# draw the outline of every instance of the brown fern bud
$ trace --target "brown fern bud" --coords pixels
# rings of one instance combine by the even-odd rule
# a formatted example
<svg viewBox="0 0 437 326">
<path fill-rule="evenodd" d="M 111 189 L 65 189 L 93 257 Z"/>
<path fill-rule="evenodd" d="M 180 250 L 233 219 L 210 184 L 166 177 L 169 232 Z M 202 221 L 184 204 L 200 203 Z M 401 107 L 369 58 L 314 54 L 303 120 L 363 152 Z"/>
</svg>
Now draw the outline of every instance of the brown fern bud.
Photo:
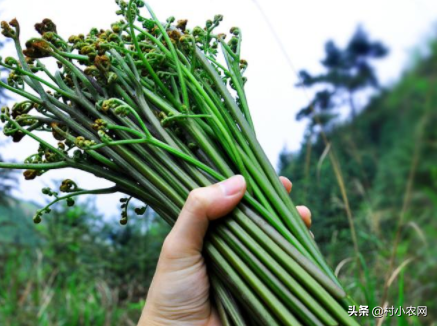
<svg viewBox="0 0 437 326">
<path fill-rule="evenodd" d="M 35 24 L 35 28 L 37 32 L 41 35 L 42 35 L 47 32 L 50 32 L 57 33 L 57 29 L 55 24 L 49 19 L 45 19 L 40 23 Z"/>
<path fill-rule="evenodd" d="M 68 193 L 76 191 L 78 188 L 76 183 L 70 179 L 66 179 L 64 180 L 63 180 L 61 185 L 60 187 L 60 191 L 66 193 Z"/>
<path fill-rule="evenodd" d="M 183 32 L 185 32 L 187 26 L 188 20 L 184 19 L 186 20 L 178 20 L 176 27 L 177 28 L 181 30 Z"/>
<path fill-rule="evenodd" d="M 33 40 L 29 40 L 26 44 L 26 48 L 23 52 L 27 57 L 35 59 L 49 57 L 52 51 L 52 50 L 48 42 L 44 41 L 45 40 L 31 39 Z"/>
<path fill-rule="evenodd" d="M 5 37 L 10 38 L 14 38 L 16 37 L 16 33 L 6 21 L 2 21 L 1 24 L 2 33 Z"/>
<path fill-rule="evenodd" d="M 103 71 L 107 71 L 110 69 L 111 63 L 110 59 L 109 57 L 105 55 L 100 55 L 102 56 L 96 56 L 94 61 L 94 65 L 99 69 Z"/>
<path fill-rule="evenodd" d="M 168 31 L 167 33 L 173 43 L 174 43 L 180 39 L 181 35 L 179 31 L 175 30 L 170 30 L 172 31 Z"/>
<path fill-rule="evenodd" d="M 64 141 L 65 139 L 65 138 L 59 131 L 60 128 L 61 130 L 65 129 L 65 126 L 59 126 L 58 123 L 53 123 L 51 124 L 52 130 L 52 134 L 55 139 L 59 141 Z"/>
<path fill-rule="evenodd" d="M 38 171 L 37 170 L 29 169 L 31 170 L 27 170 L 23 172 L 23 177 L 24 175 L 25 180 L 32 180 L 36 178 L 38 174 Z"/>
</svg>

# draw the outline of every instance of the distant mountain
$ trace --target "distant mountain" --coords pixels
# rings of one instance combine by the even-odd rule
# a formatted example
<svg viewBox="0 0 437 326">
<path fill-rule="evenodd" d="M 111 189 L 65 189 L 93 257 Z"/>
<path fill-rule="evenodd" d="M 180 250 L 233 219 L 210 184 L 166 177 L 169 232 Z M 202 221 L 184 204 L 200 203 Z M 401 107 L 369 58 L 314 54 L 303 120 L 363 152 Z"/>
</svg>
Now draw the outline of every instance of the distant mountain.
<svg viewBox="0 0 437 326">
<path fill-rule="evenodd" d="M 0 249 L 2 245 L 29 246 L 33 246 L 38 243 L 38 239 L 34 230 L 35 226 L 32 219 L 35 212 L 38 209 L 36 205 L 30 202 L 23 202 L 13 198 L 6 198 L 6 205 L 0 205 Z"/>
</svg>

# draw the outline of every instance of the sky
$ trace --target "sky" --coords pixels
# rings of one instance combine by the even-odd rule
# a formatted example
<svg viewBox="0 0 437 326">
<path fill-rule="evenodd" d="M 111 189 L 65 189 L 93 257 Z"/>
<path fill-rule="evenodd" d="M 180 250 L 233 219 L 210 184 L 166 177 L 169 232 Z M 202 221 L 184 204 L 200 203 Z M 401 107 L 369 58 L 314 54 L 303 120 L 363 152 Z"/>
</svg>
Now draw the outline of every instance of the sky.
<svg viewBox="0 0 437 326">
<path fill-rule="evenodd" d="M 414 60 L 430 39 L 437 34 L 437 0 L 369 0 L 365 1 L 347 0 L 219 0 L 149 0 L 155 12 L 163 21 L 170 16 L 189 20 L 189 27 L 204 26 L 204 22 L 217 14 L 223 14 L 225 19 L 220 29 L 227 33 L 232 26 L 239 26 L 243 33 L 243 45 L 242 56 L 250 63 L 247 73 L 248 81 L 246 89 L 258 139 L 272 162 L 276 167 L 279 153 L 284 149 L 295 151 L 299 149 L 306 126 L 305 121 L 295 122 L 295 114 L 310 101 L 311 93 L 295 87 L 298 80 L 295 72 L 303 68 L 316 73 L 321 71 L 320 61 L 323 56 L 323 46 L 330 38 L 342 47 L 360 24 L 372 37 L 382 41 L 390 47 L 390 56 L 376 64 L 379 79 L 384 86 L 389 86 L 396 82 L 403 72 Z M 87 33 L 91 27 L 107 28 L 118 19 L 115 13 L 117 6 L 113 0 L 5 0 L 0 3 L 0 19 L 8 21 L 15 17 L 20 21 L 23 41 L 36 35 L 33 25 L 45 18 L 51 18 L 57 25 L 59 34 L 67 37 L 72 34 Z M 51 184 L 51 180 L 59 180 L 67 175 L 78 181 L 83 188 L 94 188 L 109 184 L 83 173 L 66 170 L 55 172 L 31 182 L 21 182 L 18 194 L 39 200 L 41 187 Z M 7 159 L 22 160 L 37 149 L 37 145 L 29 140 L 13 146 L 7 145 L 0 148 L 3 157 Z M 113 196 L 97 199 L 97 207 L 108 216 L 117 214 L 116 201 Z M 14 54 L 10 46 L 0 52 L 2 57 Z M 5 142 L 0 134 L 0 143 Z M 270 25 L 265 21 L 267 16 Z"/>
</svg>

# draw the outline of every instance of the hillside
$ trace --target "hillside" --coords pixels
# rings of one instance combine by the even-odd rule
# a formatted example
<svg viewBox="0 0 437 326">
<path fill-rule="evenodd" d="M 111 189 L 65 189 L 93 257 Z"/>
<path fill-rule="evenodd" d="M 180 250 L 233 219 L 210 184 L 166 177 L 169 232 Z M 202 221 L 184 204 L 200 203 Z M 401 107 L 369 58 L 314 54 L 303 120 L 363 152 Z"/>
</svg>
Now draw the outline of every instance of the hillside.
<svg viewBox="0 0 437 326">
<path fill-rule="evenodd" d="M 27 202 L 22 202 L 12 198 L 7 198 L 4 204 L 0 205 L 0 244 L 4 245 L 5 244 L 19 246 L 33 246 L 39 242 L 38 237 L 35 232 L 35 226 L 32 220 L 32 217 L 37 208 L 33 203 Z"/>
<path fill-rule="evenodd" d="M 437 311 L 435 295 L 437 288 L 435 277 L 437 257 L 436 244 L 437 216 L 437 82 L 437 44 L 433 44 L 430 56 L 420 61 L 415 67 L 405 74 L 399 83 L 373 98 L 365 109 L 353 121 L 340 123 L 326 133 L 330 143 L 330 151 L 325 151 L 327 146 L 321 135 L 306 138 L 299 153 L 282 153 L 280 173 L 292 179 L 295 185 L 292 196 L 296 203 L 309 205 L 313 214 L 313 231 L 321 248 L 330 258 L 331 263 L 335 268 L 342 260 L 345 266 L 340 273 L 348 286 L 355 287 L 362 304 L 364 300 L 371 305 L 380 305 L 385 281 L 388 272 L 393 249 L 395 248 L 394 268 L 411 258 L 404 266 L 390 289 L 389 303 L 404 302 L 413 305 L 428 305 L 428 311 Z M 343 261 L 354 256 L 353 239 L 347 216 L 347 203 L 349 207 L 357 235 L 358 251 L 363 258 L 361 266 L 354 265 L 352 260 Z M 342 194 L 339 179 L 340 173 L 348 202 Z M 395 239 L 398 225 L 400 225 L 400 241 L 396 246 Z M 334 170 L 333 159 L 338 162 L 339 170 Z M 378 277 L 366 278 L 367 273 Z"/>
</svg>

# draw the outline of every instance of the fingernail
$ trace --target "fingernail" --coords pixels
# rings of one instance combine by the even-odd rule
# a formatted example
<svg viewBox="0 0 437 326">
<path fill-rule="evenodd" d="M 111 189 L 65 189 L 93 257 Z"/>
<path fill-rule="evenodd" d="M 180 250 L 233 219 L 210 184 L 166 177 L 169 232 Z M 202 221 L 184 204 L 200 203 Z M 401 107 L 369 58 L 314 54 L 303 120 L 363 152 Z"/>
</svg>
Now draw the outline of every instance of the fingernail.
<svg viewBox="0 0 437 326">
<path fill-rule="evenodd" d="M 227 196 L 232 196 L 242 191 L 245 187 L 246 183 L 244 177 L 240 175 L 236 175 L 226 180 L 219 183 L 219 184 L 223 191 L 226 197 Z"/>
</svg>

